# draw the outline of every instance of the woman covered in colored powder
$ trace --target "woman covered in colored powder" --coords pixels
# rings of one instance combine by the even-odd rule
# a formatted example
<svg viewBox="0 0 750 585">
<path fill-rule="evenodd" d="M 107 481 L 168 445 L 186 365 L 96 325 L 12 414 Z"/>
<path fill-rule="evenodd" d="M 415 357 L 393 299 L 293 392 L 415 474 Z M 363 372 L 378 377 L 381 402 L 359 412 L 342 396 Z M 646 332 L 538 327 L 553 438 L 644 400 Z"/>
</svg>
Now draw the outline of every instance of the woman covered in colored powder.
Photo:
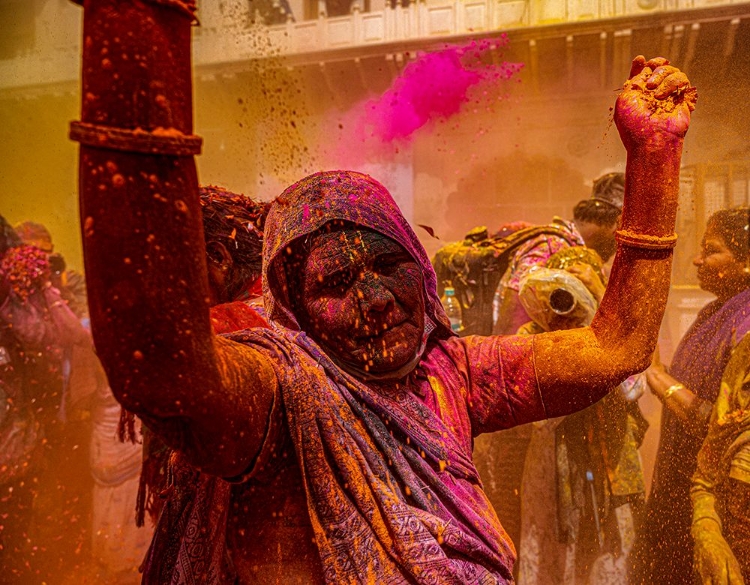
<svg viewBox="0 0 750 585">
<path fill-rule="evenodd" d="M 647 503 L 645 524 L 634 550 L 633 582 L 646 584 L 666 582 L 689 585 L 693 582 L 693 540 L 691 536 L 691 478 L 696 469 L 697 456 L 707 432 L 711 412 L 720 390 L 722 375 L 735 346 L 750 330 L 750 274 L 748 264 L 750 257 L 749 214 L 747 208 L 719 210 L 708 219 L 700 255 L 694 259 L 700 287 L 718 297 L 702 309 L 679 345 L 668 369 L 656 359 L 646 373 L 649 385 L 663 405 L 660 440 L 651 492 Z"/>
<path fill-rule="evenodd" d="M 72 124 L 72 136 L 82 143 L 80 166 L 83 231 L 92 320 L 98 348 L 118 400 L 204 472 L 254 486 L 246 502 L 253 521 L 234 522 L 234 509 L 212 510 L 229 516 L 228 548 L 223 564 L 201 562 L 201 534 L 195 535 L 194 553 L 168 577 L 170 583 L 511 583 L 514 551 L 485 496 L 471 457 L 472 437 L 482 433 L 573 412 L 594 403 L 619 382 L 648 363 L 667 296 L 681 151 L 695 97 L 686 76 L 663 60 L 636 59 L 614 115 L 629 155 L 628 186 L 618 253 L 600 310 L 589 328 L 522 337 L 455 337 L 437 298 L 435 276 L 422 246 L 385 188 L 366 175 L 345 171 L 317 173 L 288 188 L 273 205 L 265 224 L 263 297 L 271 329 L 256 328 L 228 337 L 212 336 L 196 174 L 192 156 L 199 142 L 191 134 L 189 44 L 192 13 L 189 1 L 127 2 L 103 0 L 85 6 L 82 122 Z M 146 582 L 164 582 L 165 576 L 146 575 Z M 270 502 L 264 489 L 283 495 Z"/>
<path fill-rule="evenodd" d="M 58 289 L 51 283 L 53 272 L 47 253 L 33 245 L 24 244 L 0 215 L 0 573 L 8 578 L 49 580 L 53 576 L 80 569 L 80 558 L 72 553 L 83 545 L 89 534 L 84 519 L 90 508 L 90 498 L 85 495 L 88 487 L 88 459 L 85 448 L 78 449 L 80 439 L 87 438 L 87 392 L 81 388 L 80 357 L 94 351 L 91 338 Z M 79 358 L 68 361 L 70 355 Z"/>
</svg>

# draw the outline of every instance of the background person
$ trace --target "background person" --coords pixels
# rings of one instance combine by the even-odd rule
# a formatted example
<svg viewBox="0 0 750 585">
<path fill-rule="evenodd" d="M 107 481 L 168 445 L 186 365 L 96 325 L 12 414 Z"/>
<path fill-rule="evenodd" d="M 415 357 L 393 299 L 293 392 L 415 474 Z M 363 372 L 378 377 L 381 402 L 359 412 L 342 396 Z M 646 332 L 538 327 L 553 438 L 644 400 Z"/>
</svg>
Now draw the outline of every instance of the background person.
<svg viewBox="0 0 750 585">
<path fill-rule="evenodd" d="M 695 541 L 694 558 L 695 569 L 705 585 L 741 585 L 750 581 L 750 336 L 745 336 L 735 349 L 722 377 L 721 389 L 715 403 L 706 438 L 698 455 L 697 468 L 692 480 L 691 496 L 693 505 L 692 532 Z"/>
<path fill-rule="evenodd" d="M 31 221 L 25 221 L 17 224 L 14 228 L 24 243 L 35 247 L 47 254 L 50 265 L 50 279 L 53 286 L 57 288 L 73 312 L 80 318 L 88 317 L 87 295 L 84 275 L 79 272 L 68 268 L 62 255 L 54 252 L 54 244 L 50 232 L 43 224 Z"/>
<path fill-rule="evenodd" d="M 748 208 L 720 210 L 708 219 L 700 253 L 694 260 L 701 289 L 714 294 L 717 298 L 702 309 L 678 346 L 669 369 L 662 364 L 657 353 L 646 373 L 649 386 L 663 404 L 660 439 L 656 459 L 653 482 L 646 509 L 645 522 L 632 556 L 634 563 L 632 579 L 635 583 L 666 583 L 691 585 L 693 577 L 693 540 L 690 532 L 692 509 L 690 498 L 691 478 L 696 468 L 697 455 L 706 435 L 710 414 L 720 388 L 722 375 L 734 348 L 750 329 L 750 274 L 747 269 L 750 246 L 748 235 Z"/>
<path fill-rule="evenodd" d="M 0 571 L 11 583 L 27 571 L 23 558 L 26 547 L 33 500 L 33 480 L 39 469 L 43 432 L 34 410 L 32 401 L 34 397 L 29 383 L 31 372 L 23 351 L 23 346 L 13 330 L 12 324 L 4 319 L 0 321 L 0 446 L 0 519 Z M 20 245 L 22 241 L 4 218 L 0 215 L 0 262 L 10 249 Z M 0 303 L 8 302 L 12 284 L 4 272 L 0 271 Z"/>
<path fill-rule="evenodd" d="M 65 356 L 71 354 L 76 347 L 91 346 L 90 338 L 58 290 L 50 282 L 51 270 L 47 254 L 33 246 L 8 238 L 8 224 L 3 228 L 6 248 L 0 260 L 0 322 L 9 360 L 9 377 L 4 389 L 4 406 L 6 410 L 4 455 L 12 459 L 3 472 L 11 472 L 5 479 L 17 479 L 20 483 L 10 484 L 4 498 L 12 511 L 22 513 L 19 522 L 7 524 L 20 531 L 12 537 L 13 543 L 2 561 L 12 563 L 8 578 L 20 580 L 31 578 L 47 580 L 81 567 L 87 559 L 89 530 L 90 494 L 87 453 L 88 432 L 85 421 L 76 417 L 77 410 L 69 392 Z"/>
</svg>

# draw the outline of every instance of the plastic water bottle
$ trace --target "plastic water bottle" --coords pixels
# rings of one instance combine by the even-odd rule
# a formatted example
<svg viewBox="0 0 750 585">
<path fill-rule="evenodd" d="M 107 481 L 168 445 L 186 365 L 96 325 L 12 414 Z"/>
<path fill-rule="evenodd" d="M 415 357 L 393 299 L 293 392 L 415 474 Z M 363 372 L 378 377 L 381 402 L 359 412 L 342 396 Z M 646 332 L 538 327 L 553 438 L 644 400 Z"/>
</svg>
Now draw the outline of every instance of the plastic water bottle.
<svg viewBox="0 0 750 585">
<path fill-rule="evenodd" d="M 443 295 L 441 299 L 442 304 L 450 321 L 452 332 L 459 333 L 463 330 L 462 315 L 461 305 L 455 295 L 455 291 L 453 287 L 445 287 Z"/>
</svg>

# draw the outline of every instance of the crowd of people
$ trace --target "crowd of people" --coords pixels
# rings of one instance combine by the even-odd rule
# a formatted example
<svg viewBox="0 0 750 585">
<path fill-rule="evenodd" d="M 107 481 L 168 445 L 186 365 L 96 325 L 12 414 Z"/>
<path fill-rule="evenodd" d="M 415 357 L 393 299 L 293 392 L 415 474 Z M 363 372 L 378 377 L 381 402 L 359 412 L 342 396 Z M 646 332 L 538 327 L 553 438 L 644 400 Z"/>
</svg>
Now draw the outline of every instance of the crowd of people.
<svg viewBox="0 0 750 585">
<path fill-rule="evenodd" d="M 685 75 L 665 60 L 637 57 L 615 107 L 614 120 L 629 156 L 625 174 L 608 174 L 595 181 L 592 196 L 575 207 L 573 221 L 554 220 L 554 227 L 516 247 L 500 285 L 492 335 L 456 335 L 437 294 L 443 287 L 422 245 L 387 190 L 370 176 L 351 171 L 326 171 L 304 177 L 268 205 L 218 187 L 200 187 L 192 160 L 189 55 L 190 2 L 142 5 L 116 24 L 124 29 L 148 22 L 142 34 L 114 36 L 98 22 L 108 16 L 94 3 L 85 6 L 84 95 L 92 95 L 71 135 L 81 143 L 81 210 L 88 298 L 81 298 L 83 277 L 67 269 L 43 226 L 27 222 L 14 228 L 0 217 L 0 399 L 0 572 L 16 583 L 58 582 L 163 583 L 499 583 L 543 584 L 744 583 L 750 576 L 750 344 L 750 210 L 721 210 L 709 219 L 696 265 L 701 287 L 716 296 L 686 334 L 668 368 L 655 347 L 669 289 L 682 145 L 696 97 Z M 647 385 L 664 405 L 654 484 L 648 497 L 638 450 L 647 426 L 637 403 Z M 485 439 L 523 427 L 513 450 L 520 469 L 485 480 L 486 452 L 501 452 Z M 170 111 L 155 108 L 144 127 L 139 104 L 127 101 L 144 76 L 152 77 Z M 152 48 L 134 70 L 122 55 L 144 41 Z M 528 227 L 513 223 L 492 244 Z M 113 57 L 106 70 L 98 62 L 104 47 Z M 517 501 L 501 497 L 517 487 Z"/>
<path fill-rule="evenodd" d="M 709 217 L 699 256 L 694 259 L 700 287 L 718 298 L 702 310 L 678 347 L 669 369 L 662 364 L 657 349 L 650 367 L 623 397 L 629 398 L 627 425 L 618 424 L 615 412 L 602 413 L 587 426 L 582 423 L 592 408 L 566 418 L 580 422 L 572 434 L 560 420 L 534 424 L 533 428 L 507 437 L 502 434 L 481 438 L 483 470 L 507 454 L 503 461 L 506 480 L 522 473 L 524 480 L 510 481 L 494 489 L 505 497 L 515 489 L 519 502 L 503 497 L 500 507 L 509 518 L 518 517 L 520 553 L 518 583 L 693 583 L 695 572 L 708 583 L 740 583 L 747 574 L 746 558 L 748 509 L 745 489 L 747 474 L 747 400 L 742 393 L 750 364 L 742 353 L 750 315 L 747 293 L 750 288 L 750 212 L 747 207 L 722 210 Z M 549 330 L 550 324 L 538 315 L 559 319 L 548 298 L 540 302 L 534 286 L 548 286 L 555 280 L 539 268 L 555 249 L 576 250 L 565 241 L 545 234 L 519 250 L 504 283 L 511 282 L 513 269 L 531 303 L 520 297 L 514 313 L 531 317 L 536 330 Z M 646 506 L 643 473 L 636 450 L 648 426 L 635 403 L 645 382 L 663 404 L 660 437 L 652 489 Z M 619 511 L 620 538 L 608 541 L 602 524 L 613 502 L 630 503 L 626 515 Z M 590 267 L 567 265 L 596 299 L 601 284 L 590 276 Z M 616 490 L 603 498 L 592 455 L 614 461 L 615 465 L 599 466 L 606 490 Z M 618 429 L 625 443 L 604 444 L 596 434 L 608 435 L 608 427 Z M 618 571 L 605 572 L 596 555 L 617 559 Z M 589 546 L 577 551 L 575 531 L 589 531 Z M 571 461 L 571 437 L 580 441 L 579 461 Z M 579 495 L 575 498 L 570 484 L 571 470 L 577 470 Z M 619 394 L 613 393 L 596 405 L 602 409 Z M 605 176 L 594 182 L 594 198 Z M 580 515 L 570 524 L 570 509 Z M 554 290 L 564 288 L 563 282 L 555 282 Z"/>
<path fill-rule="evenodd" d="M 562 419 L 548 420 L 476 438 L 475 454 L 490 500 L 520 546 L 516 575 L 519 583 L 555 584 L 598 583 L 693 583 L 694 571 L 708 582 L 740 583 L 747 544 L 747 399 L 742 392 L 749 365 L 742 348 L 750 317 L 747 293 L 750 287 L 750 212 L 747 207 L 721 210 L 709 218 L 699 255 L 694 260 L 701 289 L 718 297 L 702 310 L 682 341 L 669 368 L 662 364 L 657 350 L 645 373 L 629 380 L 595 406 Z M 487 241 L 468 240 L 445 247 L 450 257 L 436 256 L 440 265 L 483 263 L 487 248 L 502 249 L 497 243 L 525 232 L 527 239 L 515 250 L 509 268 L 497 287 L 498 304 L 492 319 L 496 331 L 526 333 L 586 325 L 601 299 L 608 272 L 606 262 L 613 249 L 623 204 L 624 174 L 610 173 L 594 180 L 591 198 L 576 205 L 572 223 L 556 218 L 550 231 L 538 235 L 521 222 L 510 223 Z M 644 475 L 638 449 L 648 426 L 636 402 L 646 386 L 664 403 L 652 491 L 646 504 Z M 551 294 L 565 290 L 580 313 L 559 312 Z M 592 229 L 578 230 L 583 209 Z M 469 269 L 461 268 L 453 276 L 460 280 Z M 480 299 L 481 291 L 469 295 Z"/>
<path fill-rule="evenodd" d="M 112 582 L 134 583 L 152 534 L 149 528 L 139 530 L 136 524 L 159 527 L 143 568 L 148 582 L 161 583 L 189 561 L 196 545 L 212 550 L 205 556 L 221 564 L 230 550 L 241 547 L 254 578 L 278 566 L 277 581 L 297 572 L 303 581 L 315 552 L 288 555 L 251 546 L 243 534 L 249 521 L 254 524 L 252 542 L 264 543 L 264 533 L 276 531 L 279 518 L 301 514 L 299 503 L 290 504 L 289 483 L 299 476 L 292 452 L 270 455 L 280 460 L 264 477 L 236 483 L 200 471 L 180 452 L 121 410 L 92 351 L 86 312 L 75 313 L 71 307 L 86 307 L 86 301 L 66 286 L 66 271 L 53 269 L 51 237 L 42 226 L 28 222 L 12 227 L 2 219 L 3 330 L 3 430 L 2 567 L 20 583 L 60 572 L 104 576 Z M 750 471 L 747 385 L 750 272 L 749 209 L 739 208 L 719 211 L 709 219 L 700 254 L 695 260 L 701 287 L 718 298 L 703 310 L 682 341 L 668 369 L 656 353 L 644 374 L 625 381 L 619 388 L 583 411 L 530 424 L 520 486 L 517 582 L 543 584 L 693 582 L 694 571 L 709 580 L 725 572 L 727 583 L 742 583 L 747 574 L 747 478 Z M 269 325 L 262 302 L 261 261 L 264 222 L 269 206 L 214 186 L 200 192 L 214 332 L 225 334 Z M 518 283 L 518 302 L 529 319 L 517 332 L 526 335 L 589 326 L 606 289 L 607 267 L 594 247 L 564 243 L 539 264 L 525 265 Z M 647 426 L 636 404 L 646 382 L 663 403 L 662 428 L 654 484 L 647 504 L 638 447 Z M 523 254 L 552 240 L 547 236 L 517 250 L 510 272 L 518 269 Z M 551 298 L 563 290 L 570 294 L 567 306 L 560 308 Z M 248 517 L 249 506 L 270 512 Z M 131 442 L 117 440 L 129 425 Z M 292 539 L 300 534 L 286 525 Z"/>
</svg>

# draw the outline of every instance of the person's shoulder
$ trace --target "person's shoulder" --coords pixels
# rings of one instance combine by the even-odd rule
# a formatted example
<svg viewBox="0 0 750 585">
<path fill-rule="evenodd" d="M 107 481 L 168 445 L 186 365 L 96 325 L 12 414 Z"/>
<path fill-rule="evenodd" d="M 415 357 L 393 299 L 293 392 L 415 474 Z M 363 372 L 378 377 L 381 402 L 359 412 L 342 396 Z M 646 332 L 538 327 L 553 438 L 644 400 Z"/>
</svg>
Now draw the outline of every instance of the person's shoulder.
<svg viewBox="0 0 750 585">
<path fill-rule="evenodd" d="M 519 247 L 519 252 L 524 251 L 528 252 L 536 248 L 560 249 L 578 244 L 583 241 L 574 224 L 555 215 L 551 223 L 537 227 L 537 233 L 530 236 L 528 241 Z M 535 233 L 530 231 L 531 234 Z"/>
<path fill-rule="evenodd" d="M 741 313 L 735 328 L 734 337 L 735 345 L 740 343 L 743 339 L 747 337 L 750 332 L 750 304 L 743 306 Z"/>
<path fill-rule="evenodd" d="M 560 232 L 558 238 L 566 241 L 569 246 L 585 245 L 583 238 L 578 229 L 574 221 L 564 219 L 558 216 L 554 216 L 550 225 L 553 227 L 559 228 Z"/>
<path fill-rule="evenodd" d="M 229 333 L 257 327 L 269 327 L 268 323 L 262 315 L 253 307 L 243 301 L 235 301 L 214 306 L 210 310 L 211 323 L 216 333 Z"/>
</svg>

